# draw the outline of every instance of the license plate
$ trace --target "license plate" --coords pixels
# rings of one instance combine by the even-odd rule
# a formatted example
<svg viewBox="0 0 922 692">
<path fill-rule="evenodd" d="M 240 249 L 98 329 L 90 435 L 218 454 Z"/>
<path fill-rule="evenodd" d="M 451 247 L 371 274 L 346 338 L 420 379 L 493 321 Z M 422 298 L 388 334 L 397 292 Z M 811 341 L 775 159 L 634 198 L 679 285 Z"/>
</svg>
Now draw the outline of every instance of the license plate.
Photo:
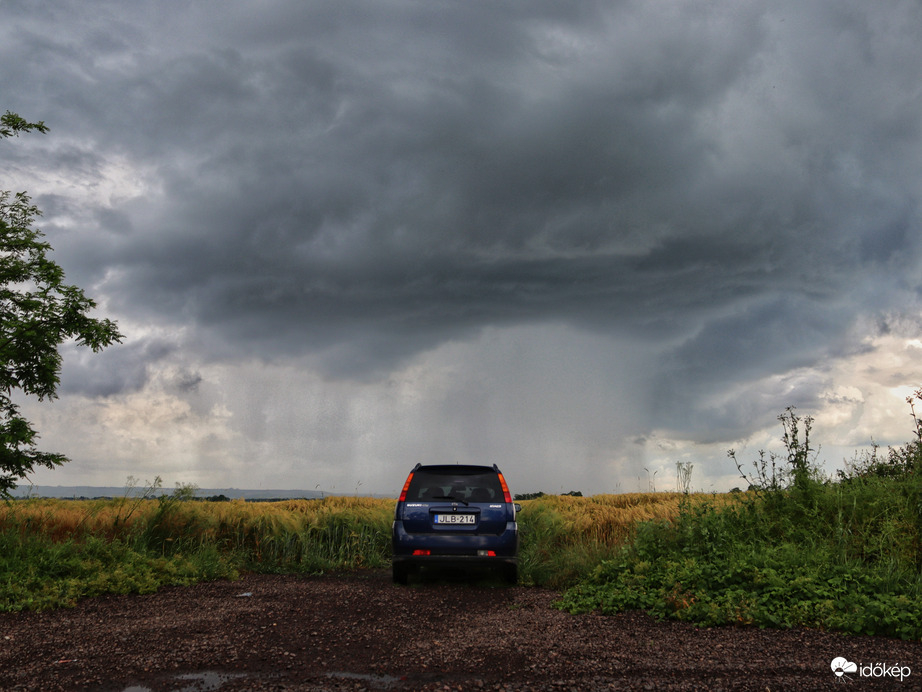
<svg viewBox="0 0 922 692">
<path fill-rule="evenodd" d="M 475 524 L 475 515 L 471 514 L 435 514 L 435 524 Z"/>
</svg>

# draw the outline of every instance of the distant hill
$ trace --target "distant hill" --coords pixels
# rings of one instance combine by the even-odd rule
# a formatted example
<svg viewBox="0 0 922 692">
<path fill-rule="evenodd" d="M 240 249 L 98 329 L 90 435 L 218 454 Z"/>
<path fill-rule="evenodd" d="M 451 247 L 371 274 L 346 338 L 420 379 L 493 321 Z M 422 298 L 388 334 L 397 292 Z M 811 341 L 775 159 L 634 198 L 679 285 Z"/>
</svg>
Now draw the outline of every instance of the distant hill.
<svg viewBox="0 0 922 692">
<path fill-rule="evenodd" d="M 129 490 L 124 487 L 88 486 L 52 486 L 37 485 L 33 486 L 20 486 L 11 492 L 13 497 L 21 498 L 28 497 L 77 499 L 107 498 L 136 497 L 144 494 L 145 489 L 138 487 Z M 196 491 L 196 496 L 201 498 L 224 496 L 229 499 L 260 500 L 305 499 L 318 499 L 329 493 L 313 490 L 286 490 L 270 489 L 266 490 L 238 489 L 234 488 L 212 489 L 201 488 Z M 155 496 L 171 494 L 174 489 L 165 487 L 154 491 Z"/>
</svg>

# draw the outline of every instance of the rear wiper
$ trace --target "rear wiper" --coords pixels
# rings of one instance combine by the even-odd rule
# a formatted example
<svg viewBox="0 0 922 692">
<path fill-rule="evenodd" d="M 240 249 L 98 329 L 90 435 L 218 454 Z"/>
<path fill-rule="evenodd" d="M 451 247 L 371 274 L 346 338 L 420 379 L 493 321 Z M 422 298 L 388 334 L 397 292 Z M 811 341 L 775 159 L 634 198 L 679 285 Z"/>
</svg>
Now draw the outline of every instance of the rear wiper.
<svg viewBox="0 0 922 692">
<path fill-rule="evenodd" d="M 460 502 L 467 506 L 470 504 L 465 500 L 448 495 L 443 495 L 441 496 L 434 496 L 433 499 L 452 500 L 450 501 Z"/>
</svg>

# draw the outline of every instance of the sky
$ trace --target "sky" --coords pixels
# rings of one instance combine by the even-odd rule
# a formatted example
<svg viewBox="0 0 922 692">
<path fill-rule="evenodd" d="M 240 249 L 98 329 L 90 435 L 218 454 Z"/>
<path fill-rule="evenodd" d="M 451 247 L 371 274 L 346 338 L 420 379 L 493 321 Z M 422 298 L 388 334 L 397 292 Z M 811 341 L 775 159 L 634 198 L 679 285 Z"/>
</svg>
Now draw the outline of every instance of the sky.
<svg viewBox="0 0 922 692">
<path fill-rule="evenodd" d="M 212 488 L 292 488 L 343 494 L 396 494 L 415 463 L 498 463 L 514 491 L 609 493 L 677 489 L 677 463 L 692 464 L 691 489 L 718 492 L 745 485 L 727 450 L 749 467 L 760 450 L 782 453 L 779 417 L 789 406 L 812 419 L 818 464 L 831 473 L 874 445 L 901 445 L 913 438 L 908 396 L 922 385 L 922 9 L 916 0 L 870 3 L 863 0 L 714 0 L 709 2 L 432 0 L 255 0 L 134 2 L 127 0 L 3 0 L 0 4 L 0 106 L 51 129 L 0 142 L 0 189 L 27 190 L 43 212 L 39 224 L 68 278 L 99 303 L 98 315 L 118 320 L 125 342 L 96 355 L 66 343 L 58 400 L 22 402 L 45 450 L 65 453 L 72 462 L 29 477 L 37 485 L 120 485 L 131 477 Z"/>
</svg>

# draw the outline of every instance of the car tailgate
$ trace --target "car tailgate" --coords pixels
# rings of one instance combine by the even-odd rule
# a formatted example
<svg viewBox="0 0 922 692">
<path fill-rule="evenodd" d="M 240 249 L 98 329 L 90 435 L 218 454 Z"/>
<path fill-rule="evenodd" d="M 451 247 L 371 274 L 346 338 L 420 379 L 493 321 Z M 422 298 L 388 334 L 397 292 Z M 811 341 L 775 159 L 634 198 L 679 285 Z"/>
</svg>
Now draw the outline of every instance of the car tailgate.
<svg viewBox="0 0 922 692">
<path fill-rule="evenodd" d="M 499 534 L 506 530 L 507 518 L 507 510 L 504 503 L 474 503 L 470 504 L 435 502 L 409 502 L 405 504 L 402 518 L 404 529 L 409 533 L 430 533 L 443 532 Z"/>
</svg>

